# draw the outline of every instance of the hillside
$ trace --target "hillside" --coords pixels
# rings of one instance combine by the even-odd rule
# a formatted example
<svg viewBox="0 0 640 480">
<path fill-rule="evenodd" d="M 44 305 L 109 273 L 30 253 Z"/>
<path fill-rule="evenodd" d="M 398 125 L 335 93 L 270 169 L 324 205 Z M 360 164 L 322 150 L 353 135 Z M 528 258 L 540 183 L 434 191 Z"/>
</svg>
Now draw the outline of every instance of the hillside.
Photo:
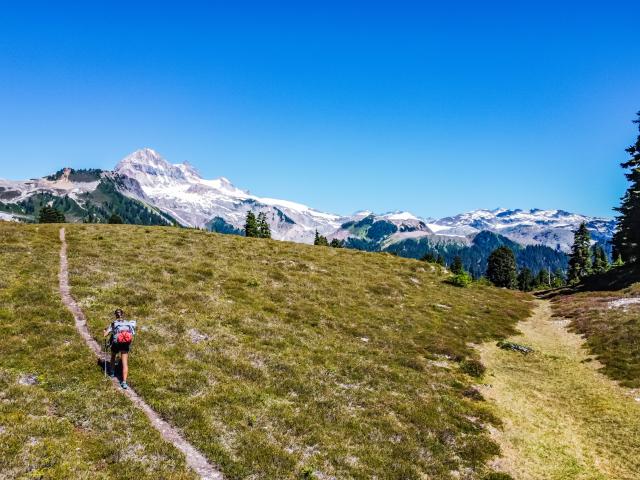
<svg viewBox="0 0 640 480">
<path fill-rule="evenodd" d="M 117 305 L 142 323 L 132 356 L 130 383 L 157 412 L 183 430 L 186 437 L 230 478 L 434 478 L 485 478 L 487 461 L 499 452 L 487 433 L 487 425 L 500 423 L 483 403 L 465 398 L 475 381 L 459 368 L 476 355 L 470 344 L 515 333 L 513 325 L 531 310 L 524 294 L 482 286 L 460 289 L 442 282 L 447 278 L 434 266 L 394 256 L 223 235 L 172 228 L 94 225 L 67 226 L 72 291 L 87 315 L 91 330 L 97 337 Z M 58 246 L 49 228 L 0 226 L 43 243 L 52 251 Z"/>
<path fill-rule="evenodd" d="M 39 478 L 64 480 L 74 478 L 194 479 L 194 475 L 185 468 L 184 460 L 174 448 L 162 441 L 156 431 L 151 428 L 143 414 L 132 408 L 124 397 L 116 395 L 97 367 L 93 356 L 77 334 L 71 316 L 61 303 L 58 290 L 58 226 L 29 226 L 0 222 L 0 337 L 0 348 L 0 479 Z"/>
<path fill-rule="evenodd" d="M 610 270 L 607 274 L 586 278 L 576 291 L 566 290 L 552 298 L 555 315 L 571 320 L 570 328 L 585 336 L 587 346 L 598 361 L 602 363 L 603 372 L 627 387 L 640 388 L 640 275 L 635 270 L 625 267 Z"/>
</svg>

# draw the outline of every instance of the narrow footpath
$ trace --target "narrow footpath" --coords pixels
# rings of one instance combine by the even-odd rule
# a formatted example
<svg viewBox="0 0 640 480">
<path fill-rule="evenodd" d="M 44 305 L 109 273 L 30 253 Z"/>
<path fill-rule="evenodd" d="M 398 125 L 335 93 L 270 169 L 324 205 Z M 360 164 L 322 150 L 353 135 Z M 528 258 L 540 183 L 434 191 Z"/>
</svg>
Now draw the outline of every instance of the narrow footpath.
<svg viewBox="0 0 640 480">
<path fill-rule="evenodd" d="M 114 378 L 112 382 L 115 388 L 128 397 L 134 405 L 144 412 L 153 426 L 161 435 L 164 440 L 172 444 L 185 455 L 187 464 L 204 480 L 223 480 L 223 474 L 212 466 L 202 454 L 181 435 L 179 431 L 165 421 L 131 388 L 123 391 L 120 387 L 118 381 Z M 102 352 L 99 344 L 91 335 L 88 329 L 85 316 L 80 307 L 70 293 L 67 252 L 67 245 L 65 235 L 65 229 L 61 227 L 60 232 L 61 249 L 60 256 L 59 287 L 63 303 L 71 312 L 75 320 L 75 325 L 79 333 L 89 347 L 98 358 L 102 358 Z"/>
<path fill-rule="evenodd" d="M 598 371 L 600 364 L 590 356 L 581 337 L 567 330 L 567 321 L 553 318 L 550 301 L 537 300 L 535 311 L 531 317 L 518 325 L 521 335 L 511 337 L 510 341 L 532 347 L 536 351 L 527 355 L 498 348 L 494 342 L 480 345 L 481 358 L 488 371 L 481 390 L 494 412 L 503 422 L 502 428 L 491 431 L 492 436 L 501 446 L 501 457 L 494 461 L 494 466 L 520 480 L 568 479 L 640 480 L 640 403 L 632 390 L 621 387 Z"/>
</svg>

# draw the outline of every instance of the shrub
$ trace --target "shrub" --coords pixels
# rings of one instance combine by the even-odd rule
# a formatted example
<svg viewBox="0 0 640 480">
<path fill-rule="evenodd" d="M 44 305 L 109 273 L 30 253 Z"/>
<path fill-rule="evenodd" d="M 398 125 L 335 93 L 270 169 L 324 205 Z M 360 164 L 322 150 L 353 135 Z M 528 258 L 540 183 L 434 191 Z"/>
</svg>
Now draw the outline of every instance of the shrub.
<svg viewBox="0 0 640 480">
<path fill-rule="evenodd" d="M 486 372 L 486 368 L 480 361 L 472 359 L 463 361 L 460 365 L 460 369 L 465 373 L 471 376 L 476 377 L 480 377 Z"/>
<path fill-rule="evenodd" d="M 514 480 L 512 476 L 506 473 L 502 472 L 492 472 L 485 476 L 483 480 Z"/>
<path fill-rule="evenodd" d="M 482 401 L 485 399 L 484 398 L 480 391 L 479 392 L 476 388 L 470 387 L 466 389 L 462 392 L 463 396 L 472 400 L 478 401 Z"/>
<path fill-rule="evenodd" d="M 463 271 L 463 272 L 455 274 L 454 276 L 449 279 L 449 283 L 456 286 L 461 287 L 465 287 L 469 286 L 472 282 L 472 278 L 469 273 Z"/>
</svg>

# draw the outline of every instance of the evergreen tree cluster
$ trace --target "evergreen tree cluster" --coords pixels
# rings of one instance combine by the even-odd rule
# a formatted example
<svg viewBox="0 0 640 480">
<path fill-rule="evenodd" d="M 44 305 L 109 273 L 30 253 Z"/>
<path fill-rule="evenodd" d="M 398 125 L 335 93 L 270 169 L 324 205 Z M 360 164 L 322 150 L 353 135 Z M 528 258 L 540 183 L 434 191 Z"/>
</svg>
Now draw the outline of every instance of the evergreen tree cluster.
<svg viewBox="0 0 640 480">
<path fill-rule="evenodd" d="M 621 163 L 621 167 L 626 170 L 625 176 L 630 184 L 621 200 L 620 206 L 614 209 L 620 214 L 617 218 L 617 229 L 613 238 L 614 257 L 617 263 L 626 262 L 634 264 L 640 263 L 640 136 L 639 134 L 634 145 L 629 146 L 626 151 L 631 157 L 625 162 Z M 637 117 L 633 122 L 640 126 L 640 112 L 638 112 Z"/>
<path fill-rule="evenodd" d="M 329 243 L 326 237 L 322 235 L 321 236 L 317 230 L 315 232 L 314 245 L 319 246 L 329 246 Z"/>
<path fill-rule="evenodd" d="M 550 268 L 541 268 L 535 276 L 533 272 L 530 268 L 523 266 L 518 270 L 516 266 L 515 256 L 512 250 L 507 247 L 503 246 L 494 250 L 489 258 L 487 269 L 486 276 L 494 285 L 507 288 L 518 289 L 526 292 L 538 289 L 557 288 L 565 284 L 564 272 L 559 268 L 552 272 Z"/>
<path fill-rule="evenodd" d="M 271 232 L 270 227 L 267 221 L 266 215 L 264 212 L 260 212 L 256 218 L 255 214 L 251 211 L 248 211 L 245 221 L 244 233 L 246 237 L 263 238 L 271 238 Z"/>
<path fill-rule="evenodd" d="M 604 247 L 600 244 L 591 245 L 591 235 L 583 222 L 578 229 L 574 232 L 574 241 L 570 256 L 567 282 L 572 283 L 576 283 L 582 280 L 586 276 L 594 274 L 602 274 L 609 270 L 611 266 Z M 619 263 L 613 264 L 618 266 Z"/>
<path fill-rule="evenodd" d="M 41 208 L 39 212 L 38 219 L 39 223 L 64 223 L 66 220 L 64 214 L 57 209 L 48 205 L 46 205 Z"/>
</svg>

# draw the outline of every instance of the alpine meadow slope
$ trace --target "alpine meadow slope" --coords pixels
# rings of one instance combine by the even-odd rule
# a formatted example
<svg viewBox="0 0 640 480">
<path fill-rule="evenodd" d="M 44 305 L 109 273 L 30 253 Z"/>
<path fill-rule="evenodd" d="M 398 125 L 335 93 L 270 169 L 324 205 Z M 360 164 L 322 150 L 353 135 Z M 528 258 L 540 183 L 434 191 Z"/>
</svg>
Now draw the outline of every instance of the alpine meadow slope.
<svg viewBox="0 0 640 480">
<path fill-rule="evenodd" d="M 478 380 L 464 372 L 474 372 L 475 351 L 469 345 L 514 334 L 514 324 L 530 314 L 529 295 L 475 284 L 467 289 L 448 285 L 447 276 L 438 266 L 385 254 L 336 249 L 175 228 L 116 225 L 66 225 L 72 293 L 85 312 L 91 332 L 98 338 L 115 305 L 123 308 L 140 326 L 131 358 L 130 384 L 141 396 L 230 478 L 383 478 L 484 479 L 491 471 L 486 463 L 500 451 L 488 436 L 487 427 L 501 424 L 472 390 Z"/>
<path fill-rule="evenodd" d="M 133 408 L 125 397 L 116 393 L 97 367 L 94 356 L 77 334 L 72 317 L 61 302 L 57 283 L 59 242 L 57 225 L 23 225 L 0 221 L 0 334 L 3 338 L 0 347 L 0 479 L 45 478 L 55 480 L 82 478 L 114 479 L 118 478 L 192 480 L 196 478 L 188 469 L 180 452 L 164 441 L 149 424 L 144 414 Z"/>
</svg>

